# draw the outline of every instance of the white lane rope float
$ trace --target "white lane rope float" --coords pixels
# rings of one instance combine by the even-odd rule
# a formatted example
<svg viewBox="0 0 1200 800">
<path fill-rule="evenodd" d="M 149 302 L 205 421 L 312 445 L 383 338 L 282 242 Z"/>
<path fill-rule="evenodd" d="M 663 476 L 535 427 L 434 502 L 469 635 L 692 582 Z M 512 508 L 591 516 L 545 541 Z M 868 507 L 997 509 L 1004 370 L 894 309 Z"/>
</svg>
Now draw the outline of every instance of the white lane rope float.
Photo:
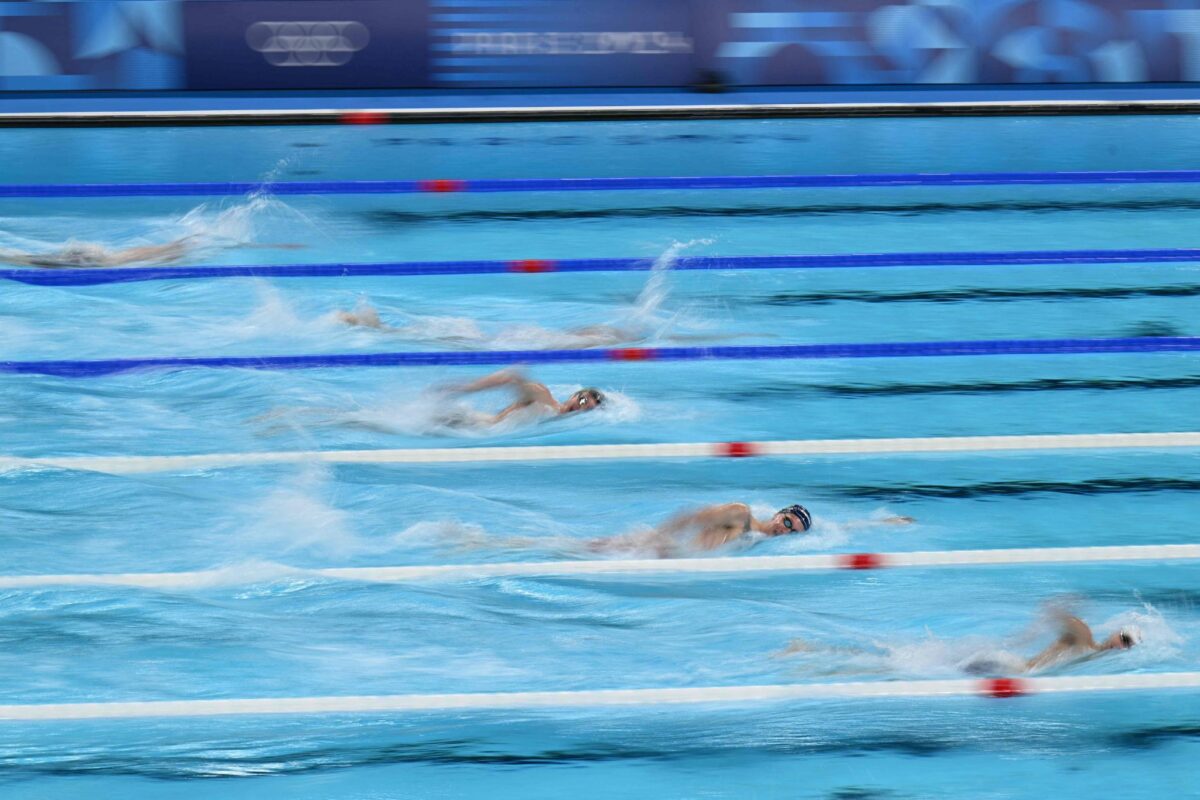
<svg viewBox="0 0 1200 800">
<path fill-rule="evenodd" d="M 288 451 L 154 456 L 107 456 L 31 457 L 0 456 L 0 470 L 52 468 L 126 474 L 197 470 L 293 463 L 366 464 L 418 464 L 657 459 L 813 455 L 850 455 L 993 452 L 1001 451 L 1200 447 L 1200 432 L 1166 432 L 1158 433 L 1123 433 L 805 440 L 680 443 L 486 447 Z"/>
<path fill-rule="evenodd" d="M 593 560 L 303 569 L 276 564 L 260 564 L 196 571 L 148 573 L 101 573 L 0 575 L 0 590 L 22 590 L 67 586 L 110 586 L 152 589 L 183 589 L 293 578 L 346 580 L 385 583 L 400 583 L 434 580 L 466 581 L 513 577 L 560 577 L 606 575 L 648 575 L 780 573 L 910 567 L 921 568 L 1200 560 L 1200 544 L 1168 544 L 1119 546 L 819 554 L 808 555 L 627 560 Z"/>
<path fill-rule="evenodd" d="M 1150 691 L 1200 688 L 1200 672 L 1045 677 L 860 682 L 558 691 L 309 697 L 0 705 L 0 720 L 48 721 L 231 715 L 458 712 L 520 709 L 776 702 L 831 699 L 936 698 L 971 695 L 1007 698 L 1033 694 Z"/>
</svg>

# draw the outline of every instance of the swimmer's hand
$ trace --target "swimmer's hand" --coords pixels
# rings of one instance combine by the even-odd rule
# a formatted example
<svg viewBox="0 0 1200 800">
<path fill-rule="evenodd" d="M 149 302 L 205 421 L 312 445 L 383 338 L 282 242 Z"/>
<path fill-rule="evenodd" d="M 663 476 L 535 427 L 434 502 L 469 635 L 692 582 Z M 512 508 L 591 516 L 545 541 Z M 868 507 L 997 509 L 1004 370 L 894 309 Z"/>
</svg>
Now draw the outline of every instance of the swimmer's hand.
<svg viewBox="0 0 1200 800">
<path fill-rule="evenodd" d="M 876 518 L 860 520 L 853 520 L 845 523 L 841 526 L 847 530 L 867 528 L 883 525 L 903 525 L 914 524 L 916 521 L 914 517 L 894 515 L 883 518 Z"/>
</svg>

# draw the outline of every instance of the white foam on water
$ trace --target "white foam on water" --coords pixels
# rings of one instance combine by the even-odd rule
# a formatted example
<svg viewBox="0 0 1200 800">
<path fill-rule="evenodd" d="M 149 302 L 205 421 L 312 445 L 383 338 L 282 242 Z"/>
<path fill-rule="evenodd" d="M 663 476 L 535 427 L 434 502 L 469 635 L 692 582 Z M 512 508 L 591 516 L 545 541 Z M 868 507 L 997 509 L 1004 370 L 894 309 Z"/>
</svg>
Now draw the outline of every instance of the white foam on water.
<svg viewBox="0 0 1200 800">
<path fill-rule="evenodd" d="M 261 555 L 276 556 L 301 552 L 336 558 L 345 558 L 363 551 L 363 542 L 354 532 L 351 515 L 322 497 L 329 482 L 329 468 L 321 465 L 309 465 L 282 485 L 273 489 L 248 510 L 253 521 L 239 534 L 239 544 Z"/>
<path fill-rule="evenodd" d="M 1130 634 L 1137 644 L 1123 655 L 1130 657 L 1136 665 L 1155 664 L 1177 658 L 1186 639 L 1168 623 L 1159 610 L 1149 603 L 1143 601 L 1140 608 L 1120 612 L 1100 623 L 1096 638 L 1108 635 L 1115 631 L 1124 631 Z"/>
</svg>

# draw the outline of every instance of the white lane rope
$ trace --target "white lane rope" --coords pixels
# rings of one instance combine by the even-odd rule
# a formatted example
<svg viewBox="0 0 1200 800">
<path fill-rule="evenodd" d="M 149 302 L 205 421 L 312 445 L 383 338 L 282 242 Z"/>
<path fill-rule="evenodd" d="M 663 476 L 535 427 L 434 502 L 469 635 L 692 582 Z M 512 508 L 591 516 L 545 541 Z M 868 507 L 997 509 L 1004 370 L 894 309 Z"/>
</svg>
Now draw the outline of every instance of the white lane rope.
<svg viewBox="0 0 1200 800">
<path fill-rule="evenodd" d="M 465 581 L 507 577 L 547 577 L 605 575 L 734 574 L 738 573 L 797 572 L 912 567 L 918 568 L 1099 563 L 1118 562 L 1200 560 L 1200 544 L 1153 545 L 898 552 L 890 553 L 848 553 L 778 556 L 624 560 L 590 560 L 543 562 L 511 562 L 474 564 L 304 569 L 265 564 L 186 572 L 11 575 L 0 576 L 0 589 L 33 589 L 58 586 L 114 586 L 151 589 L 183 589 L 294 578 L 310 578 L 389 583 L 441 580 Z"/>
<path fill-rule="evenodd" d="M 937 698 L 967 695 L 1009 697 L 1032 694 L 1147 691 L 1200 688 L 1200 672 L 1016 678 L 894 681 L 561 691 L 355 696 L 329 696 L 239 699 L 0 705 L 0 720 L 93 720 L 148 717 L 189 717 L 229 715 L 379 713 L 627 706 L 740 703 L 862 698 Z"/>
<path fill-rule="evenodd" d="M 657 459 L 813 455 L 849 455 L 994 452 L 998 451 L 1200 447 L 1200 432 L 1168 432 L 1160 433 L 1129 433 L 851 439 L 644 444 L 437 448 L 288 451 L 159 456 L 81 456 L 34 458 L 0 455 L 0 470 L 52 468 L 126 474 L 200 470 L 291 463 L 369 464 L 418 464 Z"/>
</svg>

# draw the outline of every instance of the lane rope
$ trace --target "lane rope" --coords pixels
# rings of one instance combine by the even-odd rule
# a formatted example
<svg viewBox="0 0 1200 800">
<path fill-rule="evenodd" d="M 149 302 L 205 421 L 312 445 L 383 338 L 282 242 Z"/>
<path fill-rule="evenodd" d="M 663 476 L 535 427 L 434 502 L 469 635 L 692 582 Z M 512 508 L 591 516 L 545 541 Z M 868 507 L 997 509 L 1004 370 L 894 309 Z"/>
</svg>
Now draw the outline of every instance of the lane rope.
<svg viewBox="0 0 1200 800">
<path fill-rule="evenodd" d="M 222 585 L 244 585 L 254 582 L 301 578 L 384 583 L 401 583 L 436 580 L 469 581 L 516 577 L 560 577 L 610 575 L 673 575 L 781 573 L 890 568 L 923 568 L 1175 561 L 1200 559 L 1200 544 L 1164 544 L 1152 545 L 899 552 L 887 553 L 839 553 L 806 555 L 664 559 L 592 560 L 302 569 L 279 564 L 258 564 L 205 570 L 153 573 L 85 573 L 0 576 L 0 590 L 30 590 L 55 587 L 102 586 L 159 590 L 190 589 Z"/>
<path fill-rule="evenodd" d="M 36 457 L 0 456 L 0 470 L 55 468 L 121 475 L 297 463 L 372 464 L 514 463 L 523 462 L 698 458 L 735 458 L 810 455 L 850 455 L 989 452 L 1004 451 L 1200 447 L 1200 432 L 1179 432 L 886 438 L 631 444 L 608 444 L 390 449 L 315 450 L 181 455 L 159 455 Z"/>
<path fill-rule="evenodd" d="M 592 273 L 652 270 L 655 258 L 623 258 L 460 260 L 416 262 L 292 264 L 288 265 L 171 266 L 68 269 L 21 267 L 0 268 L 0 278 L 35 285 L 68 286 L 159 280 L 217 279 L 238 277 L 281 278 L 478 275 L 485 274 Z M 695 271 L 917 267 L 1063 265 L 1200 262 L 1200 248 L 1143 248 L 1139 249 L 1099 249 L 778 255 L 766 256 L 697 256 L 677 258 L 672 264 L 672 270 Z"/>
<path fill-rule="evenodd" d="M 133 370 L 191 368 L 235 368 L 267 370 L 361 367 L 430 366 L 501 366 L 582 362 L 872 358 L 1187 352 L 1200 351 L 1200 337 L 1140 337 L 1136 338 L 999 340 L 857 343 L 797 345 L 581 349 L 568 350 L 484 351 L 443 351 L 255 356 L 175 357 L 84 360 L 0 361 L 0 373 L 47 375 L 72 378 L 96 377 Z"/>
<path fill-rule="evenodd" d="M 1186 184 L 1200 182 L 1200 170 L 1130 170 L 1126 171 L 1061 171 L 871 174 L 615 177 L 556 178 L 373 180 L 343 181 L 99 183 L 87 184 L 0 184 L 0 198 L 127 197 L 169 196 L 225 196 L 264 192 L 282 196 L 313 195 L 438 193 L 488 193 L 706 189 L 958 186 L 1142 184 Z"/>
<path fill-rule="evenodd" d="M 229 715 L 375 713 L 593 707 L 775 702 L 830 699 L 929 698 L 968 696 L 1007 698 L 1043 694 L 1156 691 L 1200 688 L 1200 672 L 1178 672 L 1106 675 L 971 679 L 888 681 L 696 687 L 478 693 L 292 697 L 272 698 L 0 705 L 0 720 L 93 720 L 150 717 L 191 717 Z"/>
</svg>

